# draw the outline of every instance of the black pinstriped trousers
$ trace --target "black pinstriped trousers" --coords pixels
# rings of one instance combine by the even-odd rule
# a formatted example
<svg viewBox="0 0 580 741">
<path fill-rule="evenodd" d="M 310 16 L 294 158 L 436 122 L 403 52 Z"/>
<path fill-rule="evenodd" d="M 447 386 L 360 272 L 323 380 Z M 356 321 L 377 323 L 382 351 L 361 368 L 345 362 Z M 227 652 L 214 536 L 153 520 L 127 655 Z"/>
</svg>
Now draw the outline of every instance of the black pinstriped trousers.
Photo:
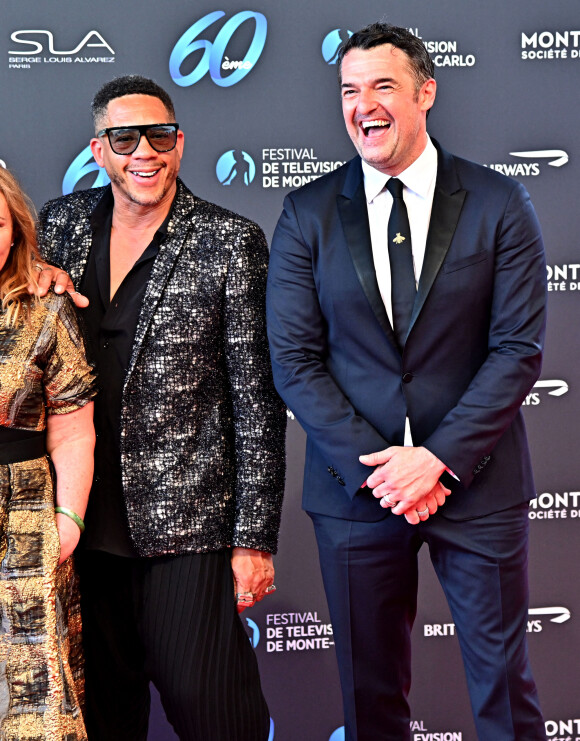
<svg viewBox="0 0 580 741">
<path fill-rule="evenodd" d="M 230 552 L 224 551 L 153 558 L 124 558 L 97 551 L 86 551 L 78 559 L 81 582 L 83 633 L 86 668 L 86 722 L 89 741 L 146 741 L 150 703 L 149 680 L 157 687 L 168 719 L 180 739 L 187 741 L 266 741 L 269 733 L 269 712 L 261 690 L 257 661 L 234 605 Z"/>
</svg>

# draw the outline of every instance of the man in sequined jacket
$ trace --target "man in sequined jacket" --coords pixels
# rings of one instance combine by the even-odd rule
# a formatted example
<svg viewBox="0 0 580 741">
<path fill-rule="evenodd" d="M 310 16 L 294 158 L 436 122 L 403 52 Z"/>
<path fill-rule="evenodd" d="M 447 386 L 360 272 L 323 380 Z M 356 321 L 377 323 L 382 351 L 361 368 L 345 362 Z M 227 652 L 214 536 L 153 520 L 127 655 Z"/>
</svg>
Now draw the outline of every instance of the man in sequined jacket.
<svg viewBox="0 0 580 741">
<path fill-rule="evenodd" d="M 261 690 L 255 657 L 237 613 L 272 590 L 284 473 L 284 409 L 273 387 L 265 332 L 264 297 L 268 254 L 264 235 L 256 224 L 194 196 L 177 177 L 184 143 L 169 96 L 151 80 L 130 75 L 103 85 L 92 105 L 96 133 L 90 144 L 95 160 L 109 175 L 111 186 L 77 192 L 46 204 L 40 215 L 40 243 L 48 261 L 67 271 L 90 303 L 83 315 L 101 389 L 96 409 L 97 443 L 95 480 L 88 512 L 85 547 L 81 562 L 87 701 L 87 727 L 91 741 L 147 739 L 150 680 L 156 685 L 169 720 L 181 739 L 266 741 L 270 717 Z"/>
</svg>

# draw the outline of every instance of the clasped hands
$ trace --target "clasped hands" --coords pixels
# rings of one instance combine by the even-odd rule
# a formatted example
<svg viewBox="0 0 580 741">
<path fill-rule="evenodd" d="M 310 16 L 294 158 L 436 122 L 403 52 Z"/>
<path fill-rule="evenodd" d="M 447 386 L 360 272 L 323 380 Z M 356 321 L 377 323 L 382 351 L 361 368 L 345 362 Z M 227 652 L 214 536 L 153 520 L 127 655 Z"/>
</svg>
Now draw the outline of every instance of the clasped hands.
<svg viewBox="0 0 580 741">
<path fill-rule="evenodd" d="M 415 525 L 425 520 L 442 506 L 451 491 L 441 484 L 439 477 L 447 468 L 437 457 L 424 447 L 391 446 L 387 449 L 359 457 L 360 462 L 375 469 L 364 483 L 373 490 L 373 496 L 380 500 L 380 507 L 391 507 L 394 515 L 403 515 L 410 524 Z"/>
</svg>

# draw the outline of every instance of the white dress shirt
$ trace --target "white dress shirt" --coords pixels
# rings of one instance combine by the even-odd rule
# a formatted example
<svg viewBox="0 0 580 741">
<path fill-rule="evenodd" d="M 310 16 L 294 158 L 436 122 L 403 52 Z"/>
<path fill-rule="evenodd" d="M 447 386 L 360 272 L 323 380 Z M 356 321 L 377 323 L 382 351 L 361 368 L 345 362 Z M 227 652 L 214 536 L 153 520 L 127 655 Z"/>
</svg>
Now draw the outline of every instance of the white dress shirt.
<svg viewBox="0 0 580 741">
<path fill-rule="evenodd" d="M 416 282 L 418 283 L 424 258 L 436 180 L 437 168 L 437 152 L 429 137 L 427 144 L 421 155 L 405 170 L 396 177 L 404 184 L 403 199 L 407 208 L 411 233 L 411 240 Z M 387 227 L 393 200 L 385 185 L 390 178 L 363 161 L 362 165 L 374 264 L 379 288 L 392 327 L 393 324 L 391 294 L 391 275 L 389 257 Z"/>
<path fill-rule="evenodd" d="M 403 197 L 408 213 L 411 235 L 412 250 L 416 284 L 419 280 L 424 259 L 437 173 L 437 152 L 429 137 L 427 144 L 421 155 L 405 170 L 396 177 L 404 184 Z M 392 327 L 393 325 L 391 293 L 391 277 L 388 242 L 388 222 L 393 201 L 392 197 L 385 187 L 389 177 L 363 161 L 362 165 L 374 264 L 379 289 Z M 412 445 L 409 421 L 407 417 L 405 429 L 405 445 Z"/>
</svg>

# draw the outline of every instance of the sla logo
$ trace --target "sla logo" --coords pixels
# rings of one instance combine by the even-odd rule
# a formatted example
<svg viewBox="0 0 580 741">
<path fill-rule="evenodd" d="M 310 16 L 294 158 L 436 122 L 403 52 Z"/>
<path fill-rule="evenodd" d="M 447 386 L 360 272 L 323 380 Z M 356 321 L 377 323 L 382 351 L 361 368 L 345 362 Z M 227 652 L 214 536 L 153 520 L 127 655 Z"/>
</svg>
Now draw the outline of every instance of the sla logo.
<svg viewBox="0 0 580 741">
<path fill-rule="evenodd" d="M 254 179 L 256 171 L 254 160 L 246 151 L 232 149 L 224 153 L 218 160 L 216 167 L 216 175 L 221 184 L 225 186 L 230 186 L 238 177 L 238 182 L 242 183 L 246 186 L 250 185 Z"/>
<path fill-rule="evenodd" d="M 98 173 L 91 187 L 100 187 L 108 184 L 110 180 L 105 170 L 99 167 L 92 157 L 90 146 L 87 146 L 73 161 L 67 170 L 63 179 L 62 188 L 63 195 L 71 194 L 81 179 L 93 171 L 97 171 Z"/>
<path fill-rule="evenodd" d="M 179 86 L 186 87 L 197 83 L 208 71 L 215 84 L 222 87 L 228 87 L 237 83 L 246 76 L 256 63 L 262 52 L 266 42 L 267 26 L 267 19 L 261 12 L 243 11 L 235 15 L 226 22 L 212 42 L 196 38 L 210 26 L 225 15 L 224 11 L 219 10 L 208 14 L 199 20 L 180 37 L 170 56 L 169 68 L 172 79 Z M 253 20 L 255 24 L 254 35 L 244 58 L 235 62 L 224 55 L 228 44 L 239 27 L 248 20 Z M 188 75 L 182 75 L 180 69 L 186 58 L 194 52 L 203 48 L 203 56 L 194 69 Z M 235 70 L 224 78 L 221 73 L 222 70 Z"/>
<path fill-rule="evenodd" d="M 50 54 L 59 55 L 63 56 L 76 54 L 85 47 L 99 47 L 106 48 L 112 55 L 116 54 L 112 48 L 98 31 L 94 30 L 89 31 L 76 47 L 70 50 L 63 51 L 55 50 L 53 32 L 46 30 L 19 30 L 13 32 L 10 37 L 12 41 L 18 44 L 33 47 L 32 49 L 25 49 L 9 50 L 8 54 L 20 54 L 33 55 L 42 53 L 44 49 L 43 43 L 30 37 L 47 37 L 48 41 L 48 50 Z"/>
<path fill-rule="evenodd" d="M 251 637 L 249 639 L 251 644 L 254 649 L 256 648 L 259 642 L 260 638 L 260 631 L 258 625 L 254 621 L 249 618 L 246 618 L 246 621 L 252 633 Z"/>
<path fill-rule="evenodd" d="M 345 730 L 344 726 L 340 727 L 334 731 L 331 735 L 329 739 L 329 741 L 345 741 Z"/>
<path fill-rule="evenodd" d="M 350 38 L 353 32 L 349 30 L 335 29 L 326 35 L 322 44 L 322 55 L 325 61 L 329 64 L 336 64 L 339 47 Z"/>
</svg>

